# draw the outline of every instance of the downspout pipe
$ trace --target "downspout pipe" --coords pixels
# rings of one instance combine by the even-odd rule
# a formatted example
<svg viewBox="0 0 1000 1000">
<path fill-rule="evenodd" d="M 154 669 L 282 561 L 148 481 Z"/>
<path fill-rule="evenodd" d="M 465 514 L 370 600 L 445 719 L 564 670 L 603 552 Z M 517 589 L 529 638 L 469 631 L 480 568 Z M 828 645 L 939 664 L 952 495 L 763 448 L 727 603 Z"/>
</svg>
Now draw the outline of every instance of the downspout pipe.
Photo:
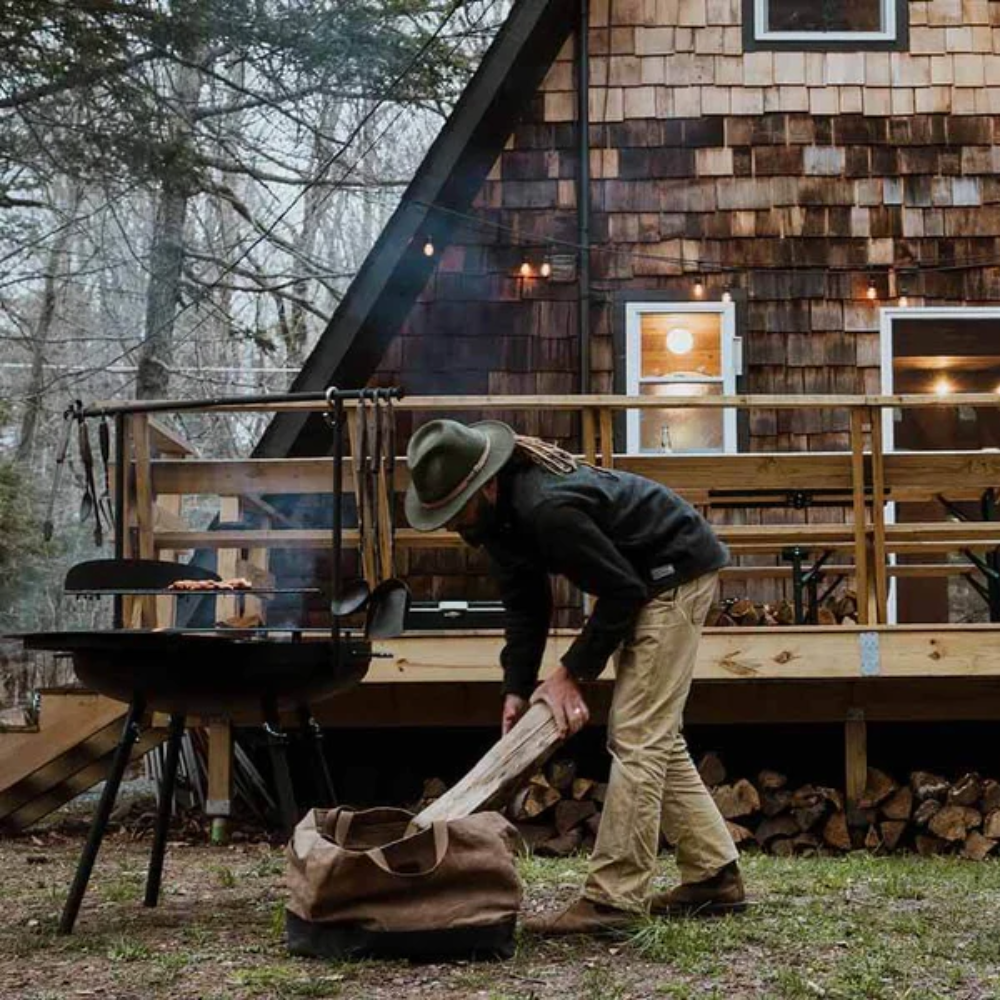
<svg viewBox="0 0 1000 1000">
<path fill-rule="evenodd" d="M 576 80 L 578 139 L 577 213 L 578 230 L 577 241 L 579 247 L 577 323 L 580 369 L 580 394 L 586 394 L 591 392 L 591 334 L 590 311 L 591 287 L 590 264 L 590 175 L 589 56 L 589 0 L 580 0 L 576 50 Z"/>
</svg>

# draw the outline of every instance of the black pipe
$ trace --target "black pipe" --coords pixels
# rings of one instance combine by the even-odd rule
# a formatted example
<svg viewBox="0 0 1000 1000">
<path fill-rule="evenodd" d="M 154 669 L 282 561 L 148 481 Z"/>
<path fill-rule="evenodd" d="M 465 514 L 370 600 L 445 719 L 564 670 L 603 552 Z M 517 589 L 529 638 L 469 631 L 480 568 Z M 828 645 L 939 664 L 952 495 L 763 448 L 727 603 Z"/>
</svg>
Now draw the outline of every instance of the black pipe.
<svg viewBox="0 0 1000 1000">
<path fill-rule="evenodd" d="M 577 206 L 579 256 L 577 322 L 580 357 L 580 393 L 585 394 L 591 392 L 590 265 L 590 172 L 589 154 L 590 150 L 589 81 L 589 0 L 581 0 L 576 49 L 576 70 L 578 149 Z"/>
<path fill-rule="evenodd" d="M 326 402 L 329 398 L 329 390 L 313 392 L 264 394 L 255 394 L 233 397 L 209 397 L 191 400 L 134 400 L 84 408 L 81 412 L 81 417 L 86 417 L 163 412 L 177 412 L 232 407 L 238 408 L 249 405 L 261 405 L 296 402 Z M 336 397 L 343 401 L 360 399 L 363 392 L 370 393 L 374 391 L 379 399 L 403 399 L 403 391 L 398 387 L 375 389 L 335 390 Z"/>
<path fill-rule="evenodd" d="M 170 718 L 168 741 L 163 773 L 160 781 L 158 809 L 149 869 L 148 868 L 144 905 L 151 908 L 158 904 L 167 839 L 172 811 L 181 746 L 185 730 L 185 715 L 181 713 L 173 713 Z"/>
<path fill-rule="evenodd" d="M 115 415 L 115 486 L 114 549 L 115 559 L 124 560 L 126 527 L 125 520 L 126 457 L 125 452 L 125 416 L 120 413 Z M 113 622 L 116 629 L 124 628 L 124 604 L 122 596 L 116 595 L 113 599 Z"/>
</svg>

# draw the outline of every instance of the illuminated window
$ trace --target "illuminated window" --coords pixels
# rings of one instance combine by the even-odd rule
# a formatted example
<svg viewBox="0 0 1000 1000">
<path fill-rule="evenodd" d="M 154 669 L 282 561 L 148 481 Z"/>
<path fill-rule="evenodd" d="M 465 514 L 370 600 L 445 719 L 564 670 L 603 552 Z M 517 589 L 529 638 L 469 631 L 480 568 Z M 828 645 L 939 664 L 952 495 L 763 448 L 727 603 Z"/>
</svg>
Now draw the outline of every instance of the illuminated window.
<svg viewBox="0 0 1000 1000">
<path fill-rule="evenodd" d="M 698 397 L 733 394 L 738 367 L 734 304 L 730 303 L 634 303 L 626 306 L 626 375 L 627 393 L 647 397 Z M 628 422 L 628 452 L 650 454 L 731 452 L 736 450 L 736 412 L 714 408 L 673 408 L 666 406 L 629 411 Z"/>
</svg>

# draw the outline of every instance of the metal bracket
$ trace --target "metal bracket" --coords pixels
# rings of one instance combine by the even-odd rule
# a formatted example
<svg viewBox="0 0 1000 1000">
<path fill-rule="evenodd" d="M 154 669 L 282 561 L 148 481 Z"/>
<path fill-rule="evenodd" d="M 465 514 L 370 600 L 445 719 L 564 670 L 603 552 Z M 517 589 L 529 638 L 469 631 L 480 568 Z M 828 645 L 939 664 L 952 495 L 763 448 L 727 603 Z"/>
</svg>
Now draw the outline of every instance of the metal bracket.
<svg viewBox="0 0 1000 1000">
<path fill-rule="evenodd" d="M 881 672 L 880 654 L 879 633 L 871 631 L 866 631 L 859 634 L 859 644 L 861 675 L 867 677 L 879 676 Z"/>
</svg>

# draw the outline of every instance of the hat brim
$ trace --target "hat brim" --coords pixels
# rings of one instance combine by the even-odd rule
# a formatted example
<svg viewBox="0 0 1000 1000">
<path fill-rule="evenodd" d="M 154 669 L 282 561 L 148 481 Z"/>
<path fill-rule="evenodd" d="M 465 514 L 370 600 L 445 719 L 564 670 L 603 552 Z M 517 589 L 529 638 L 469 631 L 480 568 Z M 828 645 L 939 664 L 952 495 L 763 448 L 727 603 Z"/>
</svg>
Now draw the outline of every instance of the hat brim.
<svg viewBox="0 0 1000 1000">
<path fill-rule="evenodd" d="M 516 434 L 510 426 L 500 421 L 483 421 L 469 426 L 484 433 L 490 438 L 491 444 L 489 455 L 484 466 L 457 497 L 442 507 L 429 508 L 422 503 L 412 483 L 408 487 L 405 498 L 405 514 L 412 528 L 419 531 L 432 531 L 441 528 L 461 511 L 481 488 L 500 471 L 514 453 Z"/>
</svg>

